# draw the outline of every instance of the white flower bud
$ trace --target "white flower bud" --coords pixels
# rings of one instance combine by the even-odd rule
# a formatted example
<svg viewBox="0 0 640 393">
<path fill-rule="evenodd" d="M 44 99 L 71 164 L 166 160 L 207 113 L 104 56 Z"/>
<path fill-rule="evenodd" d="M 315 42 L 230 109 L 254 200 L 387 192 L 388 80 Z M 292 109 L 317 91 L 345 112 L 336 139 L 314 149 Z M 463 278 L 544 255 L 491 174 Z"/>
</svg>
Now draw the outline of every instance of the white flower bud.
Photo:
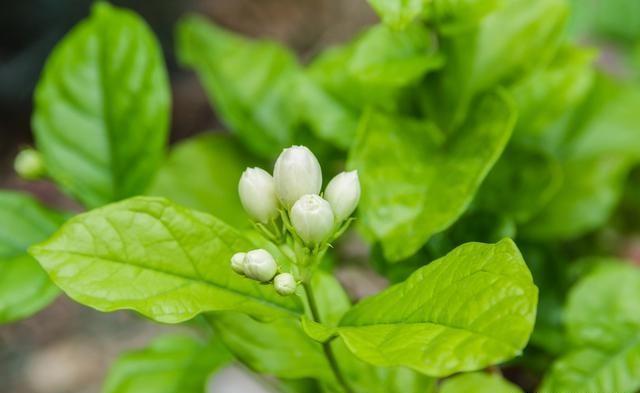
<svg viewBox="0 0 640 393">
<path fill-rule="evenodd" d="M 14 166 L 15 171 L 23 178 L 29 180 L 35 180 L 40 178 L 45 175 L 46 170 L 44 164 L 41 154 L 37 150 L 29 148 L 21 151 L 19 153 L 15 159 Z"/>
<path fill-rule="evenodd" d="M 293 294 L 296 290 L 297 285 L 294 277 L 289 273 L 282 273 L 275 276 L 274 281 L 274 286 L 277 293 L 283 296 L 287 296 Z"/>
<path fill-rule="evenodd" d="M 243 173 L 239 181 L 238 190 L 241 202 L 245 210 L 249 215 L 253 219 L 265 224 L 279 215 L 278 204 L 273 178 L 269 173 L 260 168 L 247 168 Z"/>
<path fill-rule="evenodd" d="M 303 146 L 293 146 L 283 150 L 276 162 L 274 169 L 274 176 L 276 192 L 281 202 L 288 208 L 304 195 L 309 194 L 319 194 L 322 184 L 322 176 L 320 164 L 316 158 L 310 150 Z"/>
<path fill-rule="evenodd" d="M 327 186 L 324 193 L 324 198 L 328 201 L 332 208 L 337 222 L 341 222 L 350 216 L 357 206 L 360 198 L 361 190 L 357 171 L 343 172 L 334 177 Z"/>
<path fill-rule="evenodd" d="M 246 253 L 239 252 L 241 253 L 239 253 L 234 254 L 231 258 L 231 266 L 233 271 L 241 275 L 245 275 L 245 269 Z"/>
<path fill-rule="evenodd" d="M 263 282 L 269 282 L 276 274 L 278 268 L 274 259 L 270 253 L 262 248 L 250 251 L 246 254 L 244 271 L 247 277 Z"/>
<path fill-rule="evenodd" d="M 334 228 L 334 216 L 331 207 L 328 202 L 318 195 L 310 194 L 301 197 L 293 206 L 290 214 L 291 222 L 297 233 L 306 244 L 315 244 L 320 243 L 326 240 L 332 232 Z"/>
</svg>

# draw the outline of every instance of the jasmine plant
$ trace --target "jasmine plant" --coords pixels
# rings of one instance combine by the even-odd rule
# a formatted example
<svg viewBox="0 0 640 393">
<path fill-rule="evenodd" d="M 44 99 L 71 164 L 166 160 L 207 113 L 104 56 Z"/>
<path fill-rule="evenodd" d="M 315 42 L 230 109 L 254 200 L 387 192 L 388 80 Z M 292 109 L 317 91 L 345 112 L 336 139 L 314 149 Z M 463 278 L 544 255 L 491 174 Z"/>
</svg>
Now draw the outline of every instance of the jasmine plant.
<svg viewBox="0 0 640 393">
<path fill-rule="evenodd" d="M 149 26 L 134 12 L 101 2 L 52 50 L 35 91 L 32 122 L 35 145 L 16 156 L 15 170 L 26 179 L 51 181 L 81 206 L 81 212 L 59 211 L 43 206 L 30 195 L 8 190 L 0 192 L 0 323 L 10 323 L 29 317 L 49 304 L 61 293 L 100 312 L 129 310 L 160 324 L 185 324 L 198 334 L 160 337 L 145 348 L 123 354 L 109 371 L 103 393 L 192 393 L 204 391 L 208 377 L 229 364 L 239 364 L 273 390 L 285 392 L 387 393 L 464 392 L 631 392 L 640 389 L 640 271 L 604 241 L 626 233 L 625 219 L 638 213 L 636 167 L 640 159 L 640 91 L 633 75 L 624 80 L 596 64 L 597 50 L 579 44 L 565 32 L 571 9 L 565 0 L 369 1 L 382 20 L 343 44 L 321 50 L 305 65 L 280 43 L 240 36 L 196 15 L 184 16 L 176 27 L 176 52 L 181 65 L 196 72 L 227 132 L 206 132 L 167 149 L 171 94 L 162 52 Z M 383 277 L 388 285 L 363 298 L 337 278 L 345 266 Z M 363 251 L 358 258 L 343 250 L 351 245 Z"/>
</svg>

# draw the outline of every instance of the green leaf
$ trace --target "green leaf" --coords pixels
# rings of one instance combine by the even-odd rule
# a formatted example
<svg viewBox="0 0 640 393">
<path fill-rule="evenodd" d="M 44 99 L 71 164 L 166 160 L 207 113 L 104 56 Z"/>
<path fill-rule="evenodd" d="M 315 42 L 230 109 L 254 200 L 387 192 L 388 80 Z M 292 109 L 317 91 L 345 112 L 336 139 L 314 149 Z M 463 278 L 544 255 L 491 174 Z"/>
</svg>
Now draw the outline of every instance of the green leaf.
<svg viewBox="0 0 640 393">
<path fill-rule="evenodd" d="M 468 243 L 457 248 L 445 256 L 414 272 L 407 280 L 361 302 L 346 313 L 340 324 L 339 333 L 350 350 L 364 361 L 380 366 L 406 366 L 428 375 L 440 377 L 461 371 L 472 371 L 507 360 L 520 354 L 531 334 L 534 324 L 537 300 L 537 289 L 517 247 L 511 240 L 505 239 L 496 244 Z"/>
<path fill-rule="evenodd" d="M 218 340 L 214 340 L 209 343 L 204 343 L 187 336 L 166 336 L 154 340 L 147 348 L 131 351 L 121 355 L 111 367 L 107 376 L 102 392 L 107 393 L 202 393 L 205 389 L 209 375 L 232 360 L 231 356 Z"/>
<path fill-rule="evenodd" d="M 262 322 L 237 313 L 207 313 L 207 318 L 230 351 L 241 361 L 257 372 L 271 374 L 281 378 L 317 378 L 327 382 L 334 382 L 332 372 L 320 345 L 307 336 L 300 321 L 290 318 L 283 318 L 273 321 Z M 329 275 L 321 271 L 316 271 L 311 282 L 317 289 L 314 294 L 320 310 L 323 322 L 334 327 L 351 304 L 339 283 Z"/>
<path fill-rule="evenodd" d="M 488 15 L 497 8 L 504 3 L 504 0 L 432 0 L 426 15 L 428 21 L 434 24 L 437 30 L 445 35 L 458 34 L 476 26 Z"/>
<path fill-rule="evenodd" d="M 236 228 L 244 228 L 250 226 L 250 222 L 239 200 L 237 189 L 239 180 L 242 173 L 247 167 L 255 165 L 257 161 L 250 156 L 233 138 L 222 134 L 204 133 L 179 144 L 172 149 L 168 159 L 162 167 L 147 193 L 154 196 L 162 196 L 191 208 L 212 214 Z"/>
<path fill-rule="evenodd" d="M 434 25 L 439 31 L 451 34 L 471 27 L 478 23 L 481 19 L 500 4 L 502 0 L 377 0 L 367 0 L 385 23 L 395 29 L 404 29 L 417 19 L 425 19 Z"/>
<path fill-rule="evenodd" d="M 439 67 L 443 64 L 443 60 L 437 53 L 428 29 L 421 25 L 415 24 L 402 31 L 395 31 L 383 25 L 374 26 L 357 38 L 353 45 L 353 49 L 348 64 L 348 73 L 365 84 L 395 86 L 404 86 L 417 81 L 428 72 Z"/>
<path fill-rule="evenodd" d="M 49 279 L 46 273 L 33 258 L 27 254 L 27 248 L 33 244 L 45 239 L 56 230 L 63 220 L 61 215 L 42 206 L 32 198 L 26 195 L 14 192 L 2 191 L 0 195 L 0 263 L 0 324 L 15 321 L 30 316 L 43 308 L 53 301 L 59 292 Z"/>
<path fill-rule="evenodd" d="M 621 189 L 629 167 L 628 161 L 617 155 L 591 159 L 580 159 L 564 162 L 562 166 L 564 183 L 542 211 L 537 214 L 521 230 L 522 235 L 534 239 L 568 239 L 573 238 L 600 226 L 608 219 L 620 196 Z"/>
<path fill-rule="evenodd" d="M 302 316 L 300 321 L 303 331 L 311 338 L 316 341 L 320 343 L 326 342 L 335 337 L 337 333 L 337 329 L 312 320 L 306 316 Z"/>
<path fill-rule="evenodd" d="M 564 183 L 545 208 L 524 227 L 522 233 L 528 237 L 535 239 L 571 239 L 597 228 L 606 222 L 619 200 L 626 177 L 631 166 L 640 160 L 640 138 L 638 138 L 637 125 L 640 120 L 640 115 L 636 109 L 640 104 L 640 90 L 634 85 L 624 86 L 600 76 L 596 81 L 591 92 L 584 101 L 564 122 L 551 129 L 541 136 L 541 142 L 548 147 L 550 138 L 558 140 L 552 148 L 561 161 Z"/>
<path fill-rule="evenodd" d="M 634 0 L 611 0 L 604 2 L 585 2 L 578 0 L 570 0 L 573 12 L 569 30 L 575 35 L 580 36 L 589 36 L 598 35 L 630 43 L 636 42 L 640 35 L 640 3 Z"/>
<path fill-rule="evenodd" d="M 197 16 L 190 16 L 179 22 L 177 29 L 177 49 L 178 57 L 183 64 L 196 70 L 216 110 L 228 127 L 233 131 L 252 149 L 259 154 L 268 157 L 273 156 L 292 142 L 295 124 L 295 109 L 290 105 L 290 98 L 299 69 L 296 59 L 287 49 L 273 42 L 249 40 L 222 29 Z"/>
<path fill-rule="evenodd" d="M 207 313 L 207 317 L 216 332 L 235 357 L 256 372 L 273 375 L 282 378 L 317 378 L 328 388 L 324 391 L 341 391 L 335 384 L 335 379 L 320 344 L 309 338 L 302 328 L 300 321 L 290 318 L 283 318 L 272 321 L 262 322 L 238 313 Z M 331 342 L 339 368 L 348 380 L 351 388 L 358 393 L 423 393 L 431 391 L 435 381 L 408 369 L 402 368 L 377 368 L 361 361 L 348 351 L 343 342 L 335 339 Z M 345 293 L 338 282 L 331 275 L 317 270 L 312 279 L 315 298 L 325 327 L 336 324 L 350 305 Z"/>
<path fill-rule="evenodd" d="M 347 149 L 351 144 L 355 135 L 358 123 L 358 114 L 346 106 L 341 102 L 324 90 L 322 86 L 305 73 L 298 78 L 298 82 L 295 88 L 295 102 L 290 105 L 294 105 L 299 112 L 298 114 L 301 127 L 309 127 L 319 138 L 333 143 L 334 145 L 343 149 Z M 298 138 L 298 140 L 307 143 L 304 139 Z"/>
<path fill-rule="evenodd" d="M 593 83 L 595 72 L 592 64 L 595 56 L 594 50 L 570 46 L 564 46 L 556 55 L 548 67 L 538 69 L 514 83 L 510 90 L 516 102 L 519 112 L 518 123 L 515 129 L 520 132 L 538 134 L 575 106 L 588 92 Z"/>
<path fill-rule="evenodd" d="M 416 24 L 399 32 L 382 25 L 374 26 L 366 30 L 348 43 L 325 51 L 312 62 L 307 71 L 310 77 L 333 97 L 354 113 L 358 114 L 366 107 L 373 106 L 391 111 L 406 111 L 405 101 L 408 87 L 419 81 L 429 72 L 441 67 L 443 63 L 428 29 L 421 25 Z"/>
<path fill-rule="evenodd" d="M 477 372 L 475 373 L 469 373 L 458 375 L 444 381 L 441 386 L 439 393 L 520 393 L 524 392 L 518 386 L 511 383 L 502 378 L 498 375 Z"/>
<path fill-rule="evenodd" d="M 319 344 L 308 337 L 301 328 L 299 321 L 291 318 L 283 318 L 266 322 L 261 322 L 239 313 L 226 312 L 208 314 L 207 317 L 217 334 L 236 358 L 256 372 L 264 374 L 269 374 L 282 378 L 294 379 L 307 377 L 330 381 L 333 377 L 328 363 Z"/>
<path fill-rule="evenodd" d="M 543 384 L 541 392 L 575 391 L 622 392 L 636 392 L 640 387 L 640 306 L 637 301 L 640 296 L 640 269 L 621 263 L 605 265 L 582 280 L 571 290 L 565 312 L 565 320 L 570 339 L 575 343 L 574 348 L 554 363 Z"/>
<path fill-rule="evenodd" d="M 270 317 L 296 315 L 302 311 L 299 298 L 278 296 L 272 286 L 262 286 L 233 272 L 229 265 L 230 258 L 234 253 L 255 248 L 251 243 L 229 226 L 212 216 L 182 207 L 162 198 L 137 197 L 77 216 L 69 221 L 49 240 L 31 248 L 30 252 L 48 272 L 54 282 L 76 301 L 102 311 L 132 309 L 159 322 L 176 323 L 187 320 L 202 312 L 221 310 L 236 310 L 258 316 Z"/>
<path fill-rule="evenodd" d="M 423 13 L 426 7 L 426 0 L 367 0 L 381 18 L 383 22 L 395 28 L 400 29 L 406 27 Z"/>
<path fill-rule="evenodd" d="M 560 43 L 568 11 L 564 0 L 540 0 L 533 2 L 526 0 L 511 0 L 500 2 L 500 7 L 485 18 L 477 28 L 458 34 L 442 38 L 441 45 L 442 51 L 447 60 L 446 65 L 427 85 L 425 99 L 428 113 L 438 120 L 438 124 L 445 128 L 458 125 L 464 120 L 474 98 L 477 94 L 494 89 L 499 85 L 512 83 L 538 67 L 548 63 L 556 51 Z"/>
<path fill-rule="evenodd" d="M 387 259 L 395 261 L 411 256 L 434 234 L 445 229 L 458 219 L 470 203 L 482 181 L 502 152 L 510 136 L 515 120 L 514 109 L 506 94 L 495 93 L 483 97 L 474 107 L 474 111 L 464 125 L 441 146 L 434 139 L 434 129 L 423 124 L 409 127 L 405 122 L 371 113 L 363 119 L 359 136 L 350 153 L 349 166 L 358 169 L 363 190 L 359 211 L 362 224 L 373 237 L 381 242 Z"/>
<path fill-rule="evenodd" d="M 427 377 L 410 369 L 402 367 L 375 367 L 354 356 L 348 349 L 342 340 L 336 339 L 330 343 L 335 355 L 338 367 L 347 380 L 350 387 L 358 392 L 367 393 L 428 393 L 435 389 L 435 379 Z M 351 306 L 348 296 L 338 281 L 331 275 L 317 270 L 312 279 L 312 283 L 314 295 L 317 302 L 323 329 L 330 331 L 333 336 L 341 319 Z M 302 319 L 302 325 L 308 335 L 311 331 L 305 327 L 305 319 Z"/>
<path fill-rule="evenodd" d="M 105 3 L 98 3 L 94 8 L 91 17 L 77 25 L 54 50 L 46 65 L 36 90 L 33 125 L 37 147 L 42 152 L 48 174 L 72 195 L 89 207 L 96 207 L 143 192 L 163 158 L 168 128 L 170 98 L 168 81 L 160 48 L 148 26 L 134 13 L 113 7 Z"/>
<path fill-rule="evenodd" d="M 479 191 L 473 203 L 478 207 L 499 214 L 511 217 L 519 223 L 525 222 L 544 208 L 562 186 L 563 176 L 561 165 L 555 157 L 534 147 L 526 147 L 511 143 L 489 174 Z"/>
</svg>

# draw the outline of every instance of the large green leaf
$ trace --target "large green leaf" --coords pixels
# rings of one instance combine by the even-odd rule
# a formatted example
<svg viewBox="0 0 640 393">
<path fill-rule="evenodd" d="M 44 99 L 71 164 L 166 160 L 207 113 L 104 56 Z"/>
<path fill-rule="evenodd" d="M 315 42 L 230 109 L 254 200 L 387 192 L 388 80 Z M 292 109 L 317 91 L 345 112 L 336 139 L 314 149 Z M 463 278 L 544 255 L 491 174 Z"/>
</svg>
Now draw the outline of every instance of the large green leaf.
<svg viewBox="0 0 640 393">
<path fill-rule="evenodd" d="M 287 49 L 273 42 L 248 40 L 223 29 L 198 16 L 191 16 L 182 20 L 177 26 L 177 53 L 181 62 L 197 71 L 216 110 L 228 127 L 233 131 L 251 148 L 259 154 L 269 157 L 279 152 L 281 148 L 290 144 L 293 139 L 295 116 L 294 108 L 289 105 L 299 67 L 295 58 Z"/>
<path fill-rule="evenodd" d="M 468 243 L 457 248 L 445 256 L 416 271 L 405 281 L 359 303 L 346 313 L 340 324 L 339 333 L 351 351 L 365 361 L 382 366 L 407 366 L 431 376 L 445 376 L 456 372 L 476 370 L 517 356 L 525 346 L 533 329 L 537 300 L 537 289 L 517 247 L 511 240 L 505 239 L 496 244 Z"/>
<path fill-rule="evenodd" d="M 306 335 L 299 320 L 288 318 L 282 318 L 274 321 L 262 322 L 238 313 L 207 313 L 207 318 L 225 344 L 238 359 L 255 371 L 276 376 L 280 378 L 303 378 L 307 377 L 319 379 L 328 391 L 342 391 L 337 385 L 331 369 L 320 344 L 314 341 Z M 391 368 L 381 368 L 375 367 L 356 358 L 345 346 L 341 340 L 335 340 L 330 343 L 333 348 L 338 366 L 353 390 L 359 393 L 429 393 L 434 386 L 434 380 L 409 369 L 397 367 Z M 322 322 L 334 327 L 350 306 L 349 300 L 337 280 L 325 272 L 317 271 L 311 279 Z"/>
<path fill-rule="evenodd" d="M 576 392 L 634 392 L 640 389 L 640 305 L 637 300 L 640 296 L 640 269 L 627 264 L 608 264 L 586 277 L 575 286 L 570 293 L 565 313 L 565 320 L 570 338 L 575 345 L 574 349 L 556 361 L 545 378 L 541 392 L 571 391 Z"/>
<path fill-rule="evenodd" d="M 43 207 L 31 197 L 14 192 L 2 191 L 0 195 L 0 258 L 0 324 L 13 321 L 30 316 L 50 303 L 57 295 L 59 291 L 50 281 L 46 273 L 33 258 L 26 253 L 28 247 L 47 238 L 59 227 L 63 220 L 61 215 Z"/>
<path fill-rule="evenodd" d="M 411 127 L 397 120 L 370 113 L 363 120 L 358 138 L 350 153 L 349 166 L 358 169 L 363 190 L 359 211 L 362 224 L 373 237 L 382 243 L 385 256 L 391 260 L 399 260 L 412 255 L 434 234 L 447 228 L 465 211 L 484 178 L 502 152 L 510 136 L 515 120 L 514 108 L 509 98 L 501 93 L 493 93 L 480 99 L 464 125 L 440 147 L 432 127 L 425 124 Z"/>
<path fill-rule="evenodd" d="M 255 164 L 255 160 L 230 137 L 222 134 L 206 133 L 181 143 L 174 147 L 168 159 L 162 167 L 147 193 L 150 195 L 166 197 L 185 206 L 212 214 L 237 228 L 243 228 L 250 225 L 249 219 L 241 205 L 237 192 L 238 182 L 244 169 Z"/>
<path fill-rule="evenodd" d="M 166 336 L 154 340 L 147 348 L 131 351 L 121 355 L 111 367 L 103 388 L 103 393 L 201 393 L 205 390 L 208 376 L 231 360 L 231 356 L 218 340 L 214 340 L 209 343 L 204 343 L 187 336 Z"/>
<path fill-rule="evenodd" d="M 97 3 L 89 19 L 76 26 L 54 50 L 48 61 L 36 90 L 33 124 L 37 146 L 43 155 L 48 173 L 56 182 L 90 208 L 142 193 L 163 158 L 168 127 L 170 95 L 166 72 L 160 48 L 148 26 L 134 13 L 112 7 L 106 3 Z"/>
<path fill-rule="evenodd" d="M 261 316 L 296 315 L 302 311 L 297 297 L 280 297 L 271 286 L 264 286 L 235 274 L 229 267 L 230 257 L 235 253 L 255 248 L 252 244 L 232 228 L 213 216 L 182 207 L 162 198 L 137 197 L 79 215 L 69 221 L 49 240 L 31 248 L 30 252 L 48 272 L 54 282 L 76 301 L 102 311 L 131 309 L 160 322 L 175 323 L 187 320 L 202 312 L 221 310 L 235 310 Z"/>
<path fill-rule="evenodd" d="M 498 375 L 477 372 L 475 373 L 469 373 L 458 375 L 444 381 L 441 386 L 439 393 L 522 393 L 523 391 L 517 386 L 507 381 Z"/>
</svg>

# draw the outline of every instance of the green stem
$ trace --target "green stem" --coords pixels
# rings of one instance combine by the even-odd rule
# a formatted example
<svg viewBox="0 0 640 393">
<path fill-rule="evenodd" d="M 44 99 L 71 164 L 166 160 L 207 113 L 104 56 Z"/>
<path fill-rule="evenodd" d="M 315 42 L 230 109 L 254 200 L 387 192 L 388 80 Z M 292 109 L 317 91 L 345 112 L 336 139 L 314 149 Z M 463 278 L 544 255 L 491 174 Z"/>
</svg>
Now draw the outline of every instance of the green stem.
<svg viewBox="0 0 640 393">
<path fill-rule="evenodd" d="M 339 368 L 335 354 L 329 341 L 322 343 L 323 351 L 332 371 L 334 374 L 337 381 L 344 391 L 348 393 L 355 393 L 350 387 Z M 305 290 L 312 317 L 315 322 L 321 323 L 321 320 L 318 308 L 309 282 L 303 282 L 302 284 Z"/>
</svg>

